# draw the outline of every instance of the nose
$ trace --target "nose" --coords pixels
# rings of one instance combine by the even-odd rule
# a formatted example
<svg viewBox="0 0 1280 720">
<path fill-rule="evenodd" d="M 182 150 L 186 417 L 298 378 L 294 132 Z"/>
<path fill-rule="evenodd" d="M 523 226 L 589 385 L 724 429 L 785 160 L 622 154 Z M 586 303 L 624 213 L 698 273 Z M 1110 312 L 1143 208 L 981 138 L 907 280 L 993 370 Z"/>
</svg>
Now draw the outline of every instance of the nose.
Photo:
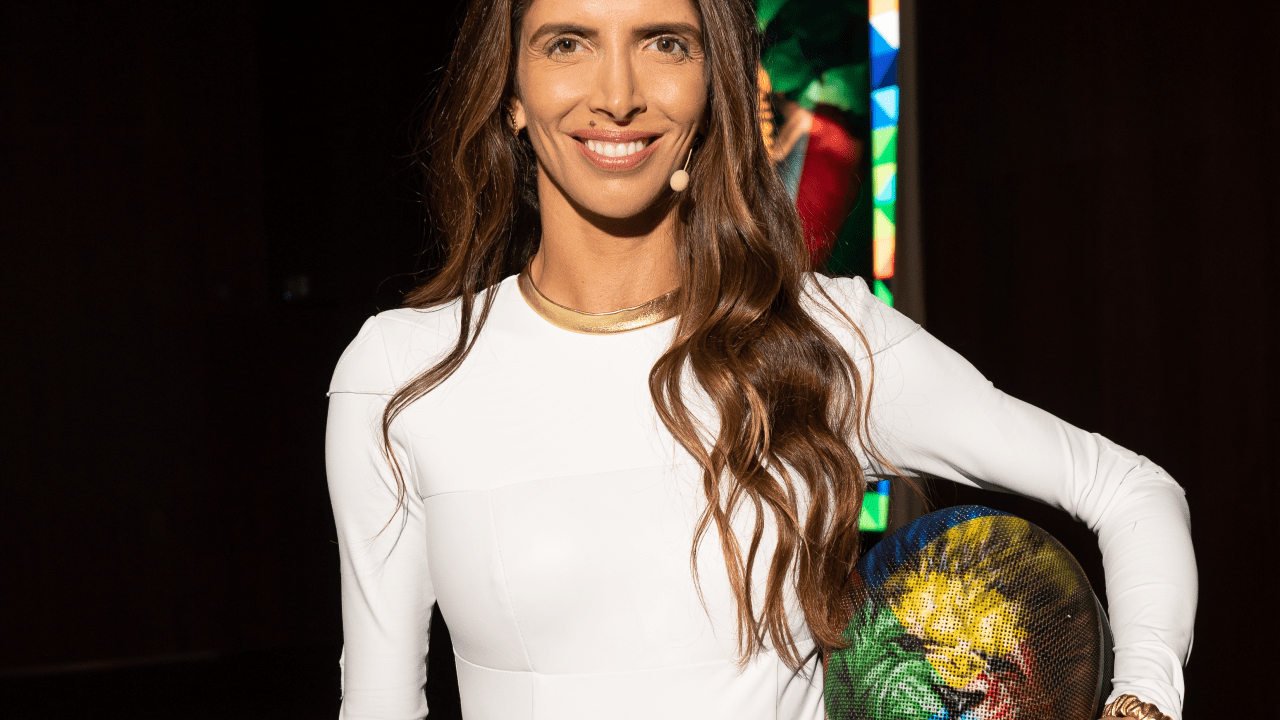
<svg viewBox="0 0 1280 720">
<path fill-rule="evenodd" d="M 946 717 L 950 720 L 958 720 L 968 711 L 982 704 L 986 693 L 980 690 L 965 691 L 946 686 L 934 685 L 935 688 L 948 712 Z"/>
<path fill-rule="evenodd" d="M 627 44 L 615 44 L 614 48 L 605 54 L 599 65 L 595 85 L 590 101 L 591 111 L 605 115 L 616 122 L 629 122 L 647 109 L 635 74 L 636 68 Z"/>
</svg>

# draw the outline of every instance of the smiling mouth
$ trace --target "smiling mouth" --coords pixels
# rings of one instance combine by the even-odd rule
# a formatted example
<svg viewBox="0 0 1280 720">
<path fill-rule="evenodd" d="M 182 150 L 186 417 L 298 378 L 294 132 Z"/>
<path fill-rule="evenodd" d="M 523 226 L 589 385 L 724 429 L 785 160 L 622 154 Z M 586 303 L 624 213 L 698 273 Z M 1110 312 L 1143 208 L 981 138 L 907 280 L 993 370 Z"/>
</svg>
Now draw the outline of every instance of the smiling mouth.
<svg viewBox="0 0 1280 720">
<path fill-rule="evenodd" d="M 652 138 L 647 138 L 624 143 L 615 143 L 592 140 L 582 140 L 588 149 L 597 154 L 612 158 L 619 158 L 632 155 L 642 150 L 650 144 Z"/>
<path fill-rule="evenodd" d="M 573 136 L 584 157 L 599 169 L 613 173 L 630 171 L 639 167 L 657 148 L 663 135 L 642 132 L 593 129 L 574 133 Z"/>
</svg>

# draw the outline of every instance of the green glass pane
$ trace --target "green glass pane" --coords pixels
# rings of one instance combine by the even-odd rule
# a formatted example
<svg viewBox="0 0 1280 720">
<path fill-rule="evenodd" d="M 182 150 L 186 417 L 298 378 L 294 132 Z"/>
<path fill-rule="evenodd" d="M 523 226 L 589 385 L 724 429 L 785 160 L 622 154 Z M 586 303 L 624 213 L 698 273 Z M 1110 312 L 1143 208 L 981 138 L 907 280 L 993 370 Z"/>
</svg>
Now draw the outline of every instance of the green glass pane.
<svg viewBox="0 0 1280 720">
<path fill-rule="evenodd" d="M 875 492 L 867 492 L 864 496 L 860 517 L 859 527 L 860 531 L 882 532 L 887 528 L 889 497 Z"/>
<path fill-rule="evenodd" d="M 889 164 L 896 164 L 897 127 L 893 126 L 874 130 L 872 134 L 872 165 Z"/>
<path fill-rule="evenodd" d="M 889 184 L 896 179 L 896 163 L 875 164 L 872 169 L 872 180 L 873 192 L 875 197 L 880 197 L 885 194 Z M 877 202 L 877 207 L 883 203 Z"/>
<path fill-rule="evenodd" d="M 876 209 L 872 215 L 872 237 L 882 237 L 893 233 L 893 225 L 897 225 L 897 202 L 877 202 Z M 888 224 L 888 233 L 880 232 Z"/>
<path fill-rule="evenodd" d="M 876 279 L 874 283 L 874 295 L 891 308 L 893 305 L 893 296 L 887 284 L 882 280 Z"/>
</svg>

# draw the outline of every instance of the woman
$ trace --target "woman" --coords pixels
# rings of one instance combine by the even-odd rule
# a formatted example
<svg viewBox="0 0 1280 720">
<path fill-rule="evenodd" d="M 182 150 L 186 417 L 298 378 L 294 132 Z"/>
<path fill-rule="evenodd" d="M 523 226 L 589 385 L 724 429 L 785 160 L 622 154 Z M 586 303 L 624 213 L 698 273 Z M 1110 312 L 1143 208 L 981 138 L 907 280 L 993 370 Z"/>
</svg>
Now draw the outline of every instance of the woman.
<svg viewBox="0 0 1280 720">
<path fill-rule="evenodd" d="M 709 0 L 476 0 L 468 10 L 432 116 L 429 198 L 449 246 L 446 266 L 399 309 L 370 318 L 338 364 L 332 383 L 326 460 L 343 565 L 344 718 L 423 718 L 423 688 L 431 604 L 437 601 L 452 631 L 464 714 L 469 718 L 822 718 L 817 651 L 840 645 L 840 612 L 856 553 L 858 508 L 867 476 L 898 469 L 1019 492 L 1061 507 L 1092 526 L 1101 538 L 1117 649 L 1115 687 L 1178 717 L 1195 600 L 1195 574 L 1182 491 L 1158 466 L 996 391 L 968 363 L 870 295 L 861 281 L 811 275 L 796 214 L 770 165 L 756 126 L 757 38 L 750 4 Z"/>
</svg>

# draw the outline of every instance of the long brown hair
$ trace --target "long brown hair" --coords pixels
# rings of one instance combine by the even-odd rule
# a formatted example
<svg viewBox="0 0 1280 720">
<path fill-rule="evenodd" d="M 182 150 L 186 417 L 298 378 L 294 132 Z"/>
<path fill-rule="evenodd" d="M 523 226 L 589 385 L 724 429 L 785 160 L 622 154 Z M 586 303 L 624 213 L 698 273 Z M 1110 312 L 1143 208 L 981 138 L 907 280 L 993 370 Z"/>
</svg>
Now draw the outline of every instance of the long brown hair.
<svg viewBox="0 0 1280 720">
<path fill-rule="evenodd" d="M 697 545 L 712 526 L 718 534 L 736 603 L 740 656 L 746 661 L 769 643 L 793 669 L 802 664 L 783 604 L 791 580 L 810 632 L 820 649 L 843 646 L 841 602 L 847 595 L 858 550 L 858 522 L 866 480 L 854 444 L 878 461 L 865 421 L 869 386 L 842 345 L 802 308 L 801 293 L 822 290 L 811 280 L 799 216 L 769 161 L 758 125 L 757 71 L 761 44 L 750 0 L 698 0 L 710 79 L 707 131 L 693 157 L 690 186 L 675 202 L 682 288 L 680 315 L 674 341 L 650 371 L 649 387 L 658 415 L 677 441 L 700 463 L 707 506 L 696 528 L 690 562 L 697 578 Z M 422 142 L 430 216 L 446 247 L 444 267 L 405 298 L 405 307 L 429 308 L 457 301 L 461 328 L 451 352 L 393 394 L 382 417 L 383 449 L 404 499 L 403 473 L 391 449 L 390 428 L 398 414 L 449 377 L 467 357 L 492 308 L 495 293 L 483 291 L 524 268 L 539 246 L 541 231 L 536 194 L 537 162 L 526 135 L 513 135 L 505 112 L 513 95 L 520 22 L 531 0 L 472 0 L 462 20 L 460 34 L 442 76 Z M 683 397 L 689 372 L 719 414 L 714 438 L 708 438 Z M 766 514 L 775 520 L 776 544 L 759 608 L 750 588 L 765 530 Z M 749 538 L 738 538 L 729 519 L 744 504 L 754 509 L 755 523 Z M 866 341 L 845 316 L 859 343 Z"/>
</svg>

